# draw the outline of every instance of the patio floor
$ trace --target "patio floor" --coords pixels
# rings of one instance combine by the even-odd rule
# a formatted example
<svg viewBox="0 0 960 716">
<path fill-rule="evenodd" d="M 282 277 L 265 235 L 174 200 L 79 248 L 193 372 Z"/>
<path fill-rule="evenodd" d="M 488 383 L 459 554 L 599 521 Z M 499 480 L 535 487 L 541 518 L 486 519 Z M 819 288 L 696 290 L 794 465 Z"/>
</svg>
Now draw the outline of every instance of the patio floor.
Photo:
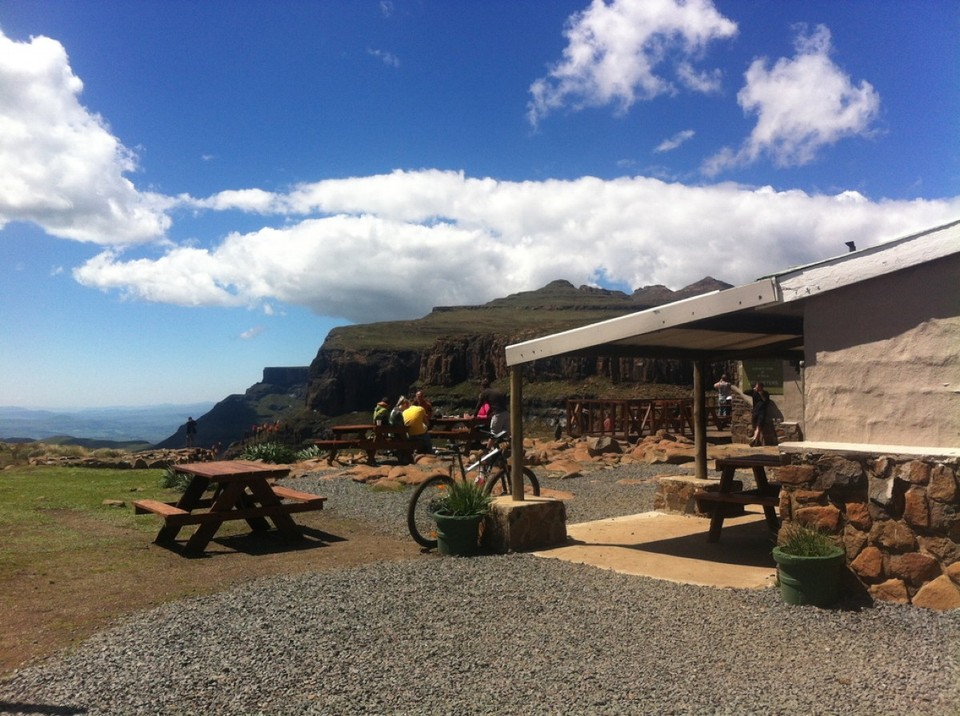
<svg viewBox="0 0 960 716">
<path fill-rule="evenodd" d="M 539 557 L 560 559 L 625 573 L 682 583 L 723 588 L 765 588 L 774 586 L 776 571 L 771 553 L 773 538 L 764 521 L 762 510 L 749 508 L 745 516 L 725 519 L 720 541 L 716 543 L 707 543 L 708 519 L 686 515 L 651 512 L 584 523 L 567 525 L 568 544 L 535 553 Z"/>
</svg>

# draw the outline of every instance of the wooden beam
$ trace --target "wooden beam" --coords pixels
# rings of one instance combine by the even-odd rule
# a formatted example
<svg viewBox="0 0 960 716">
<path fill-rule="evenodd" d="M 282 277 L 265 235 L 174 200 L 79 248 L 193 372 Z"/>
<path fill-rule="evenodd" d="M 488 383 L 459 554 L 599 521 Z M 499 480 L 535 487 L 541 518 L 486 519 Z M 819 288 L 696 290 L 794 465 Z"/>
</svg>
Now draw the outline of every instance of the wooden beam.
<svg viewBox="0 0 960 716">
<path fill-rule="evenodd" d="M 523 501 L 524 495 L 523 476 L 522 472 L 524 454 L 523 441 L 522 402 L 522 366 L 511 366 L 510 371 L 510 413 L 511 435 L 511 451 L 512 459 L 511 472 L 512 500 L 517 501 Z"/>
<path fill-rule="evenodd" d="M 707 474 L 706 411 L 705 406 L 704 366 L 702 361 L 696 359 L 693 363 L 693 424 L 695 451 L 695 478 L 700 479 L 707 479 Z"/>
</svg>

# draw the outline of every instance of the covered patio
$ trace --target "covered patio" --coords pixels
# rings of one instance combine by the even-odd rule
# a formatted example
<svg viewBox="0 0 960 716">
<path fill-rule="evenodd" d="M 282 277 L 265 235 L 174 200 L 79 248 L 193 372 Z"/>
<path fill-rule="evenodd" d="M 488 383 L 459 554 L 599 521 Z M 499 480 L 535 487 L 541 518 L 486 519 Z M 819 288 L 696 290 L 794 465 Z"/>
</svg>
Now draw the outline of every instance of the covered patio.
<svg viewBox="0 0 960 716">
<path fill-rule="evenodd" d="M 733 360 L 772 359 L 792 364 L 797 370 L 795 407 L 804 441 L 780 443 L 777 456 L 778 499 L 759 493 L 769 514 L 776 507 L 778 519 L 812 525 L 832 535 L 845 550 L 847 565 L 874 598 L 942 609 L 960 608 L 960 363 L 956 349 L 960 323 L 960 221 L 757 279 L 752 283 L 707 294 L 587 326 L 507 346 L 514 455 L 523 453 L 523 365 L 556 356 L 653 357 L 688 359 L 693 363 L 693 412 L 696 480 L 708 478 L 705 364 Z M 721 483 L 722 502 L 747 499 L 747 491 L 727 495 Z"/>
<path fill-rule="evenodd" d="M 696 458 L 696 477 L 706 479 L 708 470 L 706 433 L 708 417 L 706 394 L 709 382 L 704 373 L 705 365 L 722 361 L 752 359 L 780 359 L 798 362 L 803 359 L 803 312 L 798 302 L 784 300 L 782 277 L 773 276 L 742 286 L 714 292 L 545 337 L 507 346 L 506 357 L 510 369 L 511 415 L 514 454 L 522 454 L 522 369 L 524 364 L 554 356 L 660 358 L 687 359 L 693 362 L 693 396 L 692 419 Z"/>
</svg>

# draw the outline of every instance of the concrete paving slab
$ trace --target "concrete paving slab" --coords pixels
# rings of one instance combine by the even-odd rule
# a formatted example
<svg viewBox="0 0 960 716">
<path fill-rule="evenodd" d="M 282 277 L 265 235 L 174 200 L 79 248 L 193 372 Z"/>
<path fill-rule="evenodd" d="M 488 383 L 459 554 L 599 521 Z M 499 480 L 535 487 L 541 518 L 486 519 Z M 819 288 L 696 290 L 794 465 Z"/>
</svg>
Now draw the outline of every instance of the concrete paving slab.
<svg viewBox="0 0 960 716">
<path fill-rule="evenodd" d="M 534 552 L 536 556 L 566 560 L 630 574 L 681 583 L 722 588 L 766 588 L 775 585 L 776 568 L 772 557 L 773 537 L 765 523 L 762 511 L 749 509 L 745 516 L 725 519 L 720 541 L 716 543 L 707 543 L 708 519 L 696 516 L 651 512 L 584 523 L 567 525 L 568 541 L 566 545 Z"/>
</svg>

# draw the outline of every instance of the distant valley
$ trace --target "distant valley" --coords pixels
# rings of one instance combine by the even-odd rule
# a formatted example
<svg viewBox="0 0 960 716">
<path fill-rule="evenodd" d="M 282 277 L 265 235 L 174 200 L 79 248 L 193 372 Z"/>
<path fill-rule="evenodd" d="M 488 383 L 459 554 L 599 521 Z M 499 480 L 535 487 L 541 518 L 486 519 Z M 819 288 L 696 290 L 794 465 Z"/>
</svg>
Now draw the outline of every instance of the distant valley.
<svg viewBox="0 0 960 716">
<path fill-rule="evenodd" d="M 213 401 L 180 405 L 167 405 L 132 407 L 96 408 L 73 410 L 40 410 L 0 405 L 0 441 L 22 439 L 40 440 L 66 436 L 96 440 L 123 442 L 141 441 L 155 444 L 173 435 L 189 416 L 197 418 L 211 409 Z"/>
</svg>

